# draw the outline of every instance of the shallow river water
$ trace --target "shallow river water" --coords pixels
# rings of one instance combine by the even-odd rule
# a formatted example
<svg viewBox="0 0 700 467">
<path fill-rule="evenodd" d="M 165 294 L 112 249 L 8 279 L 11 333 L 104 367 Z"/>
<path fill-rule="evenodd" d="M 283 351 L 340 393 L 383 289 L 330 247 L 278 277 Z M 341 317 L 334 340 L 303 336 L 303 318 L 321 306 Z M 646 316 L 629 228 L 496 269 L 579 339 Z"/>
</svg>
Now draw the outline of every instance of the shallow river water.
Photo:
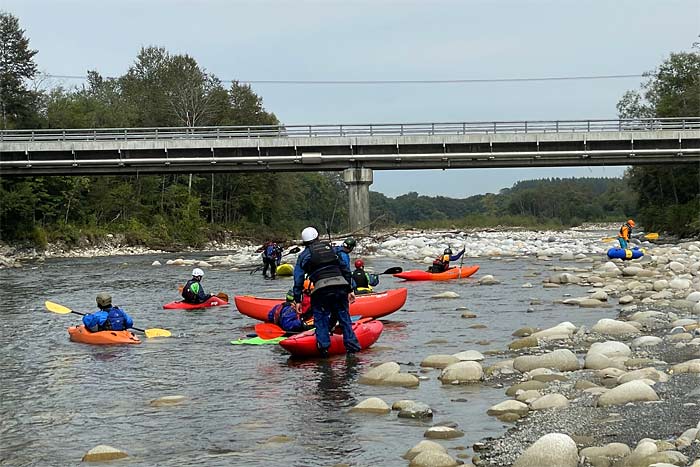
<svg viewBox="0 0 700 467">
<path fill-rule="evenodd" d="M 408 286 L 408 300 L 403 309 L 383 319 L 386 327 L 375 348 L 358 354 L 355 358 L 333 357 L 327 360 L 292 361 L 279 346 L 233 346 L 228 342 L 253 331 L 255 321 L 238 313 L 234 305 L 195 312 L 161 309 L 163 303 L 178 299 L 177 286 L 189 278 L 190 267 L 151 267 L 151 262 L 178 257 L 207 259 L 207 253 L 185 255 L 158 255 L 49 260 L 2 272 L 3 295 L 0 299 L 1 388 L 0 393 L 0 464 L 11 466 L 77 466 L 85 452 L 101 443 L 125 450 L 130 456 L 115 465 L 162 466 L 269 466 L 273 465 L 322 466 L 344 463 L 354 466 L 407 466 L 401 455 L 420 441 L 429 425 L 450 420 L 466 433 L 464 437 L 442 442 L 454 457 L 484 437 L 501 434 L 507 426 L 485 413 L 488 407 L 505 399 L 504 390 L 483 385 L 443 386 L 438 379 L 439 369 L 423 373 L 430 378 L 415 389 L 360 385 L 357 378 L 373 364 L 394 360 L 402 365 L 402 371 L 416 371 L 426 355 L 470 350 L 505 349 L 514 330 L 523 326 L 547 327 L 566 320 L 589 326 L 601 318 L 613 316 L 614 310 L 574 308 L 552 303 L 566 294 L 585 295 L 584 288 L 542 289 L 541 280 L 553 265 L 570 266 L 576 264 L 530 260 L 468 259 L 464 263 L 482 265 L 475 277 L 460 281 L 407 283 L 383 275 L 379 289 Z M 94 311 L 94 297 L 99 290 L 112 293 L 115 302 L 133 317 L 138 328 L 157 327 L 172 330 L 174 338 L 144 339 L 142 345 L 103 347 L 70 342 L 65 328 L 79 322 L 79 316 L 49 313 L 42 306 L 47 299 L 82 312 Z M 280 297 L 291 286 L 291 277 L 268 281 L 244 271 L 208 268 L 203 283 L 207 291 Z M 390 405 L 401 398 L 426 402 L 436 414 L 430 423 L 396 418 L 396 412 L 383 416 L 348 413 L 348 409 L 371 395 L 384 399 Z M 406 270 L 423 266 L 383 258 L 368 260 L 366 265 L 378 272 L 397 264 Z M 169 407 L 151 407 L 150 400 L 169 395 L 185 395 L 185 403 Z M 490 273 L 503 283 L 493 286 L 479 286 L 476 278 Z M 460 299 L 432 299 L 433 294 L 454 290 Z M 476 319 L 461 319 L 460 305 L 479 315 Z M 270 438 L 281 434 L 291 438 L 289 442 L 272 442 Z M 484 367 L 505 357 L 486 357 Z M 526 312 L 535 297 L 543 303 Z M 471 329 L 474 324 L 486 325 L 485 329 Z M 530 281 L 534 288 L 520 287 Z"/>
</svg>

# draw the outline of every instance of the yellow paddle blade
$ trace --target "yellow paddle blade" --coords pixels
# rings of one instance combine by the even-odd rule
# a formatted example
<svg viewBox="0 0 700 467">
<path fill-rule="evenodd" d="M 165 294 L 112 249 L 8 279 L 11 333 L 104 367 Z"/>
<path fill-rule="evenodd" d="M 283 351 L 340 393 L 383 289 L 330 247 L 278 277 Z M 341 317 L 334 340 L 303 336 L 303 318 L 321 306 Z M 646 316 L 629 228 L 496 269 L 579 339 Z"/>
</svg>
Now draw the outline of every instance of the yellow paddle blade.
<svg viewBox="0 0 700 467">
<path fill-rule="evenodd" d="M 608 237 L 606 238 L 602 238 L 601 241 L 606 243 L 611 242 L 616 240 L 616 238 L 612 237 Z"/>
<path fill-rule="evenodd" d="M 68 314 L 72 312 L 72 310 L 66 307 L 56 303 L 49 301 L 45 301 L 45 306 L 47 310 L 55 313 L 64 314 Z"/>
<path fill-rule="evenodd" d="M 648 240 L 656 240 L 659 238 L 659 234 L 657 233 L 650 233 L 644 236 L 644 238 Z"/>
<path fill-rule="evenodd" d="M 173 334 L 169 331 L 164 329 L 156 328 L 145 329 L 145 334 L 147 338 L 160 337 L 171 337 L 172 335 Z"/>
</svg>

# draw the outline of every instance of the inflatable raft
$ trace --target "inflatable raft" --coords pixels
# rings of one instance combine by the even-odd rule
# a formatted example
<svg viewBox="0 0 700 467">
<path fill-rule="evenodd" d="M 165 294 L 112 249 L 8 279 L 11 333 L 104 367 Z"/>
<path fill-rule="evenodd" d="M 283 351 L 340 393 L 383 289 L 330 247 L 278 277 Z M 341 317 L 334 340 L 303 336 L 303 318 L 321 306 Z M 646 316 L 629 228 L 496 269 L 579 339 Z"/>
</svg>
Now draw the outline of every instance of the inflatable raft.
<svg viewBox="0 0 700 467">
<path fill-rule="evenodd" d="M 479 267 L 478 265 L 473 265 L 471 266 L 455 267 L 441 273 L 434 273 L 418 270 L 405 271 L 400 273 L 394 274 L 394 277 L 404 279 L 408 281 L 442 281 L 469 277 L 478 271 Z"/>
<path fill-rule="evenodd" d="M 636 259 L 640 258 L 644 256 L 644 250 L 636 247 L 632 249 L 612 248 L 607 251 L 608 258 L 613 259 L 617 258 L 618 259 L 627 260 Z"/>
<path fill-rule="evenodd" d="M 276 275 L 281 276 L 289 276 L 293 275 L 294 265 L 286 263 L 284 263 L 277 266 L 276 271 Z"/>
<path fill-rule="evenodd" d="M 68 329 L 69 337 L 71 341 L 96 345 L 109 345 L 132 344 L 139 344 L 141 343 L 140 339 L 128 330 L 120 331 L 107 331 L 89 332 L 83 325 L 70 327 Z"/>
<path fill-rule="evenodd" d="M 316 345 L 316 338 L 314 329 L 293 336 L 280 341 L 279 344 L 292 355 L 296 357 L 318 357 L 319 355 Z M 383 324 L 379 321 L 371 320 L 369 321 L 359 321 L 353 324 L 353 329 L 363 351 L 364 350 L 374 344 L 380 336 L 383 330 Z M 328 350 L 328 355 L 333 355 L 342 354 L 346 352 L 343 341 L 342 330 L 337 326 L 331 337 L 331 344 Z"/>
<path fill-rule="evenodd" d="M 187 309 L 185 310 L 200 309 L 210 307 L 223 306 L 227 306 L 229 303 L 216 296 L 212 296 L 206 301 L 202 303 L 198 304 L 193 304 L 187 303 L 183 301 L 174 301 L 163 305 L 163 309 Z"/>
<path fill-rule="evenodd" d="M 384 292 L 358 295 L 354 303 L 350 304 L 350 316 L 357 316 L 377 318 L 385 316 L 398 310 L 404 305 L 407 297 L 407 288 L 400 288 L 398 289 L 388 290 Z M 266 321 L 268 314 L 272 307 L 284 301 L 283 299 L 265 298 L 250 296 L 234 296 L 236 306 L 240 313 L 255 319 L 262 321 Z"/>
</svg>

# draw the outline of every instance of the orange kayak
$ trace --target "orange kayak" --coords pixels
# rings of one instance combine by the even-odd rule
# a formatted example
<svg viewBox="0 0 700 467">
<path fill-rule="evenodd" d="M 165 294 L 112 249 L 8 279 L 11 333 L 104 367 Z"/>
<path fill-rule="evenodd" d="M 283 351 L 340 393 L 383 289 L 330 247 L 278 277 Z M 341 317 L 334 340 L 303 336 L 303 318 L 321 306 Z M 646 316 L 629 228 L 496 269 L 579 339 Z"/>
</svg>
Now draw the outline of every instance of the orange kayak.
<svg viewBox="0 0 700 467">
<path fill-rule="evenodd" d="M 477 264 L 472 266 L 455 267 L 441 273 L 434 273 L 418 270 L 412 270 L 394 274 L 394 277 L 400 278 L 409 281 L 442 281 L 469 277 L 478 271 L 479 267 Z"/>
<path fill-rule="evenodd" d="M 358 295 L 354 303 L 350 304 L 349 310 L 351 316 L 357 316 L 377 318 L 385 316 L 398 310 L 405 304 L 407 296 L 407 288 L 400 288 L 382 292 Z M 235 303 L 237 308 L 240 313 L 255 319 L 266 322 L 268 314 L 272 307 L 284 301 L 283 299 L 264 298 L 251 296 L 235 296 Z"/>
<path fill-rule="evenodd" d="M 128 330 L 120 331 L 105 331 L 91 332 L 85 329 L 84 325 L 69 327 L 68 330 L 69 336 L 71 341 L 96 345 L 108 345 L 131 344 L 140 344 L 141 340 Z"/>
</svg>

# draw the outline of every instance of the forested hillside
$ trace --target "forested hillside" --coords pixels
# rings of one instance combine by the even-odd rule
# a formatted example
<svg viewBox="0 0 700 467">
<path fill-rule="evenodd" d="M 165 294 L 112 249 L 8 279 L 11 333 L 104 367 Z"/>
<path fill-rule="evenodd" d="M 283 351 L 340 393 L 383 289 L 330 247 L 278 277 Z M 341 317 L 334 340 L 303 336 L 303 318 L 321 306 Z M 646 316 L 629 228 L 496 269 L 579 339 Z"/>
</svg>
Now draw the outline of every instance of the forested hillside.
<svg viewBox="0 0 700 467">
<path fill-rule="evenodd" d="M 226 232 L 252 237 L 283 238 L 296 233 L 305 225 L 329 225 L 333 232 L 347 232 L 347 192 L 338 173 L 269 174 L 163 175 L 111 177 L 46 177 L 16 178 L 0 177 L 0 240 L 13 243 L 25 242 L 41 246 L 58 239 L 73 244 L 81 238 L 97 238 L 109 233 L 123 233 L 129 243 L 164 247 L 197 246 Z M 174 55 L 160 47 L 142 47 L 124 76 L 104 77 L 97 70 L 89 71 L 86 83 L 76 87 L 36 85 L 42 81 L 32 48 L 16 17 L 0 12 L 0 41 L 6 45 L 0 52 L 0 107 L 3 129 L 30 128 L 77 128 L 279 124 L 277 117 L 263 106 L 263 100 L 247 85 L 235 82 L 227 86 L 188 55 Z M 450 225 L 473 227 L 494 225 L 567 226 L 586 221 L 620 220 L 636 215 L 638 199 L 642 223 L 648 228 L 690 235 L 700 232 L 700 168 L 681 166 L 677 167 L 642 167 L 631 170 L 625 179 L 555 179 L 523 181 L 499 193 L 474 196 L 464 199 L 422 196 L 412 192 L 393 199 L 371 191 L 371 218 L 374 226 L 402 225 L 426 227 Z M 619 104 L 621 116 L 690 116 L 699 114 L 700 64 L 697 53 L 675 54 L 650 76 L 641 93 L 627 93 Z"/>
</svg>

